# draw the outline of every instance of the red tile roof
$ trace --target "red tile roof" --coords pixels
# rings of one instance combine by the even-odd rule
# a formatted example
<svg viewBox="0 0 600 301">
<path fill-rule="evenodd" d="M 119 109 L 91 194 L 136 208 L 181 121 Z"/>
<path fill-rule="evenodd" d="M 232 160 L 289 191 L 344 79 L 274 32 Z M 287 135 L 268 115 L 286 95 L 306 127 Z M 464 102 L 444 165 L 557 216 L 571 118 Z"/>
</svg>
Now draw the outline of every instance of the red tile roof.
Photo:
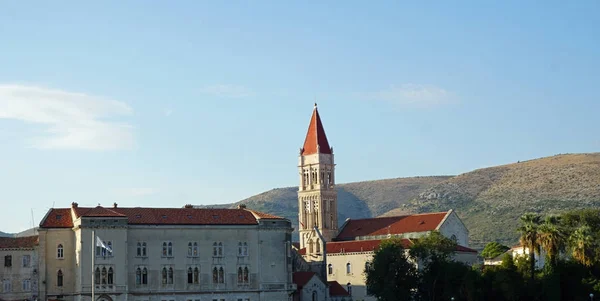
<svg viewBox="0 0 600 301">
<path fill-rule="evenodd" d="M 337 281 L 330 281 L 328 282 L 329 288 L 329 292 L 330 296 L 348 296 L 350 295 L 345 288 L 340 285 Z"/>
<path fill-rule="evenodd" d="M 0 237 L 0 249 L 7 249 L 28 248 L 33 248 L 39 244 L 39 240 L 37 234 L 36 236 L 20 237 Z"/>
<path fill-rule="evenodd" d="M 262 218 L 271 219 L 283 219 L 276 216 L 246 209 L 210 209 L 188 208 L 143 208 L 139 207 L 131 208 L 105 208 L 101 207 L 89 208 L 74 206 L 73 208 L 76 218 L 85 217 L 126 217 L 129 224 L 140 225 L 254 225 L 259 224 L 257 220 Z M 64 209 L 51 209 L 47 215 L 40 224 L 40 228 L 68 228 L 73 227 L 73 222 L 71 218 L 71 209 Z"/>
<path fill-rule="evenodd" d="M 293 275 L 293 283 L 295 283 L 296 284 L 298 289 L 300 289 L 310 281 L 310 279 L 316 275 L 316 273 L 312 272 L 300 271 L 298 272 L 294 272 Z"/>
<path fill-rule="evenodd" d="M 350 220 L 345 224 L 335 239 L 336 241 L 353 240 L 357 237 L 366 236 L 374 236 L 392 234 L 401 234 L 405 233 L 430 231 L 435 230 L 449 212 L 440 212 L 438 213 L 415 214 L 413 215 L 384 217 Z"/>
<path fill-rule="evenodd" d="M 71 208 L 61 208 L 59 209 L 50 209 L 49 211 L 40 224 L 40 228 L 69 228 L 73 227 L 73 224 L 71 214 Z"/>
<path fill-rule="evenodd" d="M 315 103 L 315 108 L 314 108 L 305 140 L 301 153 L 301 155 L 309 155 L 318 153 L 327 154 L 331 154 L 332 152 L 327 139 L 320 117 Z"/>
</svg>

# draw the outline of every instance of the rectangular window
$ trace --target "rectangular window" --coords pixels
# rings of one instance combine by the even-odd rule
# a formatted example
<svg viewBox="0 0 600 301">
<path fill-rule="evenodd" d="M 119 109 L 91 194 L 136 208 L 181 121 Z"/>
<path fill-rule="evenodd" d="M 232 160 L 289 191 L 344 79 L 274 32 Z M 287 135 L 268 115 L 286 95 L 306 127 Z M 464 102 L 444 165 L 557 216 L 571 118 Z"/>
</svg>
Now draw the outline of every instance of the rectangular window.
<svg viewBox="0 0 600 301">
<path fill-rule="evenodd" d="M 27 280 L 23 280 L 22 286 L 22 290 L 25 292 L 27 292 L 31 290 L 31 282 L 28 278 Z"/>
<path fill-rule="evenodd" d="M 247 242 L 238 242 L 238 256 L 243 257 L 249 256 L 248 255 L 248 246 Z"/>
<path fill-rule="evenodd" d="M 10 255 L 6 255 L 4 258 L 4 266 L 7 267 L 11 267 L 12 265 L 12 256 Z"/>
<path fill-rule="evenodd" d="M 213 245 L 213 257 L 222 257 L 223 255 L 223 243 L 221 242 L 214 242 Z"/>
<path fill-rule="evenodd" d="M 6 292 L 11 292 L 11 284 L 10 280 L 3 280 L 3 292 L 8 293 Z"/>
<path fill-rule="evenodd" d="M 30 255 L 24 255 L 22 258 L 22 266 L 24 267 L 28 267 L 30 266 L 30 262 L 31 258 Z"/>
</svg>

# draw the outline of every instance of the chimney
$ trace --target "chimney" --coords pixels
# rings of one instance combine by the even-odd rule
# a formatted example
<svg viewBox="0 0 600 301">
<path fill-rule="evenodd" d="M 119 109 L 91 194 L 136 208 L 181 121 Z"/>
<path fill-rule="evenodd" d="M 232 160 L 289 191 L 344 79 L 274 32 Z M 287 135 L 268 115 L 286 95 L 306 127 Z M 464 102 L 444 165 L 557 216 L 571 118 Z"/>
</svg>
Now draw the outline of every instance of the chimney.
<svg viewBox="0 0 600 301">
<path fill-rule="evenodd" d="M 119 205 L 115 202 L 113 205 L 113 208 L 117 208 L 118 206 Z"/>
<path fill-rule="evenodd" d="M 184 207 L 184 208 L 189 209 L 193 209 L 193 205 L 189 204 L 186 204 Z"/>
<path fill-rule="evenodd" d="M 72 202 L 71 206 L 73 207 L 71 208 L 77 208 L 78 207 L 78 203 L 76 202 Z"/>
<path fill-rule="evenodd" d="M 238 207 L 238 209 L 246 209 L 246 205 L 244 204 L 239 204 Z"/>
</svg>

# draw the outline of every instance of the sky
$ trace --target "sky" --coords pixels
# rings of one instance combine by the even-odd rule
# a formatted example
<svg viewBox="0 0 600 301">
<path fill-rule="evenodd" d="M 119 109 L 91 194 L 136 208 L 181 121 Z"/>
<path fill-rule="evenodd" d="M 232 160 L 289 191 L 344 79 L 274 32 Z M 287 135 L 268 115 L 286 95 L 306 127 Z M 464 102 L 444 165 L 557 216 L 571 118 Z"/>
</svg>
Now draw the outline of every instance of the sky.
<svg viewBox="0 0 600 301">
<path fill-rule="evenodd" d="M 235 202 L 273 188 L 298 185 L 297 156 L 303 143 L 315 100 L 335 156 L 337 183 L 400 177 L 459 174 L 479 168 L 564 153 L 600 152 L 600 1 L 443 1 L 404 3 L 397 1 L 166 1 L 0 1 L 0 200 L 3 210 L 0 231 L 19 232 L 39 223 L 49 208 L 69 207 L 72 201 L 82 206 L 105 205 L 161 207 Z"/>
</svg>

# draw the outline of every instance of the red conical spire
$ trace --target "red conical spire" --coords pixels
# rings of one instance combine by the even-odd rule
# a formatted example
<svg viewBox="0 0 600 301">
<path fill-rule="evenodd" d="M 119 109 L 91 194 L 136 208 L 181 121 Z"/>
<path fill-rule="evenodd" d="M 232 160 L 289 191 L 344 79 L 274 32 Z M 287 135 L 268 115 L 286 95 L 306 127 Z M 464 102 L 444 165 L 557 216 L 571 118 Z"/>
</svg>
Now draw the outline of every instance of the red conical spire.
<svg viewBox="0 0 600 301">
<path fill-rule="evenodd" d="M 313 112 L 305 140 L 304 145 L 301 152 L 301 155 L 309 155 L 318 153 L 327 154 L 332 154 L 332 151 L 330 147 L 317 109 L 317 104 L 315 104 Z"/>
</svg>

